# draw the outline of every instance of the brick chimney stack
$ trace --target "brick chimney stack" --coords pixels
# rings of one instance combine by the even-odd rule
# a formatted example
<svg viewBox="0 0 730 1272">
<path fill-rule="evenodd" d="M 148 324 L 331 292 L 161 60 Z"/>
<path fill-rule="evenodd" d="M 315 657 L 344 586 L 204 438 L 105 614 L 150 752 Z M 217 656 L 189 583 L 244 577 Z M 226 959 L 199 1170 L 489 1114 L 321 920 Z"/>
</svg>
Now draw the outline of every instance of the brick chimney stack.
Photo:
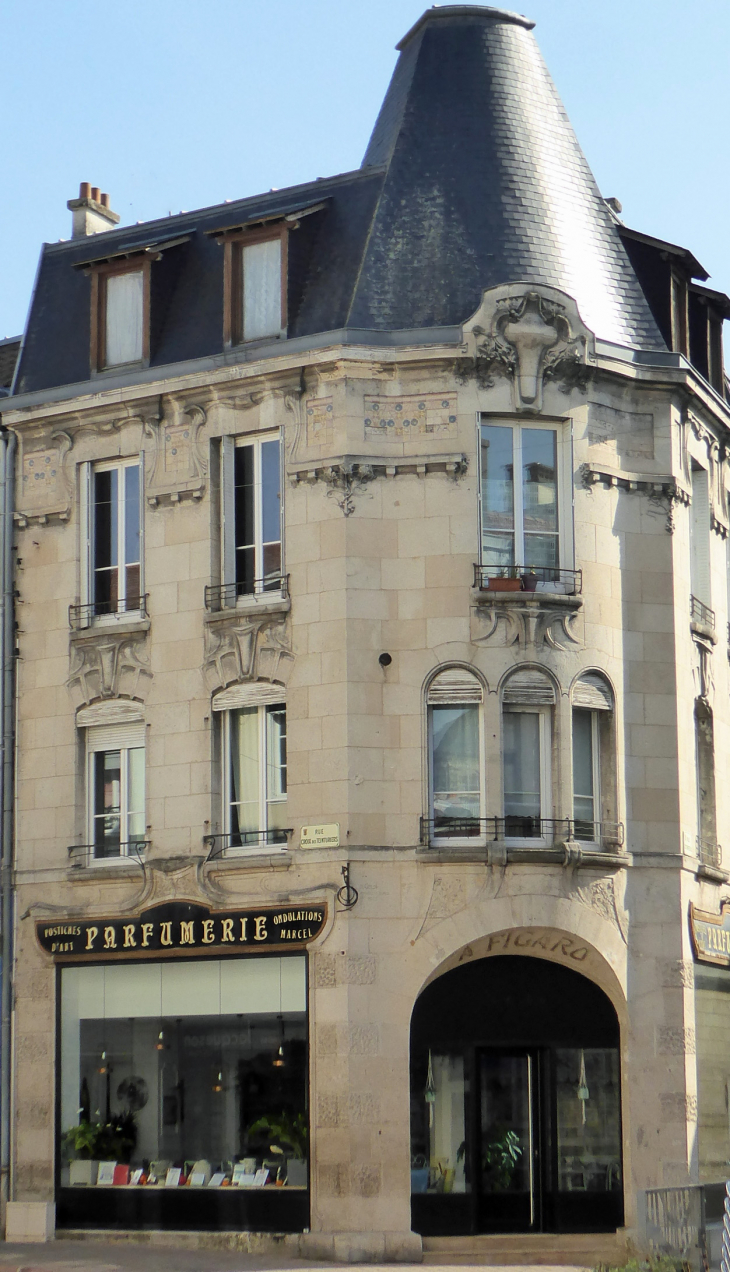
<svg viewBox="0 0 730 1272">
<path fill-rule="evenodd" d="M 79 198 L 68 200 L 67 207 L 73 212 L 72 238 L 92 235 L 109 230 L 119 223 L 121 217 L 109 207 L 109 195 L 92 186 L 87 182 L 81 182 L 79 192 Z"/>
</svg>

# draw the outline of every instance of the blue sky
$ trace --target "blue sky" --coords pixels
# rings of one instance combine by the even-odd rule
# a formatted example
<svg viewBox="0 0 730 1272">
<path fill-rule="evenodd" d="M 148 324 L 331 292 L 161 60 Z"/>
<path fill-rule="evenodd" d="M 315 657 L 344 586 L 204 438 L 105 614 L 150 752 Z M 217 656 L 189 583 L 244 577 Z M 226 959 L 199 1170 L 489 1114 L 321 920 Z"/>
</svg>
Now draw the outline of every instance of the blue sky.
<svg viewBox="0 0 730 1272">
<path fill-rule="evenodd" d="M 131 0 L 101 7 L 96 0 L 3 0 L 2 11 L 0 242 L 0 338 L 22 331 L 41 243 L 70 236 L 71 215 L 65 207 L 84 179 L 106 191 L 125 225 L 358 167 L 397 56 L 394 45 L 426 7 L 424 0 Z M 730 4 L 725 0 L 530 0 L 525 10 L 537 22 L 536 35 L 602 192 L 620 198 L 628 225 L 688 246 L 711 274 L 711 285 L 730 291 L 730 258 L 727 209 L 730 193 L 726 130 Z"/>
</svg>

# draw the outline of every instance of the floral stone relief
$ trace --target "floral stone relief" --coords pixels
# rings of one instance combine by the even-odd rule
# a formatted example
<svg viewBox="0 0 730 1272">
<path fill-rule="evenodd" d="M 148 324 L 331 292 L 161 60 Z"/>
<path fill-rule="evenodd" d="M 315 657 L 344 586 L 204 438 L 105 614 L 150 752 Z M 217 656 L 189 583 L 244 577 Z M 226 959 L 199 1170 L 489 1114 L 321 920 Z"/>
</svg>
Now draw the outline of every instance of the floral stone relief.
<svg viewBox="0 0 730 1272">
<path fill-rule="evenodd" d="M 511 380 L 515 410 L 536 413 L 542 410 L 544 381 L 553 380 L 566 392 L 586 386 L 595 354 L 595 337 L 583 323 L 574 300 L 566 294 L 549 286 L 516 284 L 485 290 L 479 309 L 463 326 L 464 354 L 456 366 L 457 379 L 464 381 L 474 376 L 482 388 L 494 386 L 496 373 L 505 375 Z"/>
</svg>

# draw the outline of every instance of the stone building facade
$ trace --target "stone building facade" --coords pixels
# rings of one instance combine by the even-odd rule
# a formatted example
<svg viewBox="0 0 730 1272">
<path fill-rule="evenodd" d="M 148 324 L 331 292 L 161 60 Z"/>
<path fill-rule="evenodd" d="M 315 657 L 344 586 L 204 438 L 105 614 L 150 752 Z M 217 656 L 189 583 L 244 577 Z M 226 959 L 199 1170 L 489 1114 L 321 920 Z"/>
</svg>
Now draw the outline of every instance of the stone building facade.
<svg viewBox="0 0 730 1272">
<path fill-rule="evenodd" d="M 629 230 L 597 191 L 524 18 L 473 5 L 430 10 L 408 35 L 363 166 L 358 172 L 148 225 L 116 229 L 103 196 L 82 187 L 71 242 L 46 247 L 4 424 L 17 435 L 18 695 L 12 1165 L 8 1234 L 97 1227 L 283 1232 L 313 1257 L 413 1259 L 435 1238 L 490 1233 L 594 1234 L 592 1252 L 611 1258 L 640 1240 L 640 1201 L 645 1189 L 723 1177 L 727 1156 L 727 939 L 721 907 L 728 879 L 719 842 L 729 818 L 728 524 L 727 408 L 719 332 L 729 306 L 688 251 Z"/>
</svg>

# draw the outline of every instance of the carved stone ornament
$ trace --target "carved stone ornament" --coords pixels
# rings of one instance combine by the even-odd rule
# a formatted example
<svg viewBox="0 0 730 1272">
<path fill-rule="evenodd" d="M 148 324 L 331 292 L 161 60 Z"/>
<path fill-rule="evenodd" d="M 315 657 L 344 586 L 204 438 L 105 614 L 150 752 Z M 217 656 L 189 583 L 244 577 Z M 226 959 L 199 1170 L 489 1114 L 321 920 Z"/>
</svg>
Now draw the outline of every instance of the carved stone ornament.
<svg viewBox="0 0 730 1272">
<path fill-rule="evenodd" d="M 54 432 L 45 441 L 35 438 L 20 437 L 20 453 L 17 489 L 17 505 L 16 518 L 21 528 L 31 523 L 42 524 L 55 520 L 64 522 L 70 518 L 73 498 L 73 479 L 67 470 L 66 458 L 73 444 L 70 434 L 60 430 Z"/>
<path fill-rule="evenodd" d="M 152 680 L 147 646 L 147 629 L 119 631 L 110 627 L 92 630 L 72 639 L 70 653 L 70 672 L 67 685 L 77 708 L 98 700 L 120 697 L 144 702 Z"/>
<path fill-rule="evenodd" d="M 276 614 L 233 616 L 207 621 L 205 629 L 204 675 L 209 691 L 213 693 L 234 683 L 264 680 L 286 686 L 293 664 L 291 626 L 287 615 Z"/>
<path fill-rule="evenodd" d="M 484 292 L 479 310 L 463 325 L 464 356 L 457 365 L 457 379 L 464 381 L 475 375 L 481 387 L 493 387 L 495 374 L 503 374 L 511 378 L 515 410 L 537 413 L 542 410 L 544 380 L 555 380 L 566 394 L 574 388 L 585 389 L 590 375 L 590 363 L 595 359 L 595 338 L 583 322 L 573 299 L 557 289 L 543 285 L 511 284 Z"/>
<path fill-rule="evenodd" d="M 493 643 L 503 646 L 518 645 L 521 650 L 529 649 L 540 650 L 547 648 L 559 652 L 574 651 L 584 645 L 578 626 L 578 617 L 582 604 L 581 598 L 572 596 L 527 598 L 519 593 L 497 600 L 486 600 L 471 608 L 471 641 L 478 644 Z"/>
<path fill-rule="evenodd" d="M 378 477 L 388 478 L 404 475 L 414 475 L 421 477 L 435 473 L 444 473 L 456 481 L 466 473 L 469 459 L 463 454 L 444 453 L 433 455 L 414 455 L 395 457 L 372 456 L 357 458 L 345 456 L 325 464 L 319 461 L 288 466 L 288 475 L 291 485 L 296 486 L 301 483 L 312 485 L 320 480 L 328 486 L 327 495 L 332 497 L 346 518 L 356 511 L 355 496 L 364 492 L 368 484 Z"/>
<path fill-rule="evenodd" d="M 184 498 L 200 499 L 204 496 L 207 471 L 207 460 L 198 439 L 200 431 L 206 420 L 205 410 L 199 405 L 186 405 L 167 399 L 163 404 L 162 419 L 149 418 L 144 421 L 145 434 L 153 439 L 154 449 L 146 493 L 148 502 L 154 507 L 162 503 L 175 503 Z"/>
</svg>

